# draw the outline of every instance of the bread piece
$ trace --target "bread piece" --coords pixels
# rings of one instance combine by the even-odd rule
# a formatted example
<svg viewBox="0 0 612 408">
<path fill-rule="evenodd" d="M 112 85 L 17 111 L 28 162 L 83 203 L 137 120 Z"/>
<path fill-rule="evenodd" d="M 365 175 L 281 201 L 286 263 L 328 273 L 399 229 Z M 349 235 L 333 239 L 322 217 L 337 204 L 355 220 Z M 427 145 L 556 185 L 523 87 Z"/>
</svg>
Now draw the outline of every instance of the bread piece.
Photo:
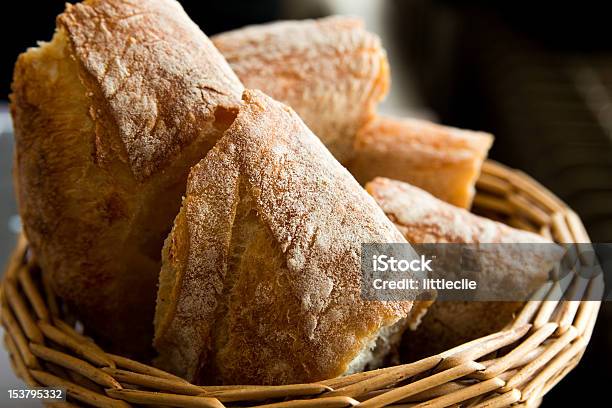
<svg viewBox="0 0 612 408">
<path fill-rule="evenodd" d="M 379 116 L 359 132 L 355 146 L 355 155 L 348 165 L 349 170 L 362 185 L 378 176 L 404 181 L 426 190 L 440 199 L 460 207 L 469 208 L 475 192 L 474 185 L 480 173 L 481 166 L 493 141 L 492 136 L 486 133 L 463 130 L 414 119 Z"/>
<path fill-rule="evenodd" d="M 366 31 L 362 21 L 356 18 L 335 16 L 316 20 L 288 21 L 247 27 L 213 36 L 212 40 L 247 88 L 260 89 L 277 100 L 284 102 L 293 108 L 340 162 L 344 162 L 351 157 L 356 132 L 373 116 L 376 104 L 386 95 L 389 87 L 389 70 L 386 54 L 377 36 Z"/>
<path fill-rule="evenodd" d="M 378 344 L 384 349 L 405 323 L 403 319 L 411 309 L 412 301 L 387 302 L 365 301 L 360 294 L 360 244 L 370 242 L 406 242 L 372 199 L 334 158 L 291 109 L 257 91 L 246 91 L 243 97 L 244 104 L 235 121 L 215 147 L 191 172 L 183 205 L 164 247 L 155 323 L 156 330 L 155 345 L 160 354 L 158 365 L 191 381 L 206 383 L 278 384 L 315 381 L 362 369 L 366 363 L 379 358 L 378 350 L 369 351 Z"/>
<path fill-rule="evenodd" d="M 421 189 L 402 182 L 383 178 L 376 178 L 365 187 L 410 244 L 435 243 L 464 243 L 468 244 L 495 243 L 553 243 L 530 232 L 517 230 L 500 223 L 471 214 L 467 211 L 442 202 Z M 416 332 L 410 332 L 405 335 L 402 347 L 402 357 L 409 361 L 435 354 L 479 337 L 490 334 L 503 328 L 522 307 L 523 302 L 438 301 L 430 307 Z M 520 247 L 515 249 L 520 253 L 513 256 L 513 249 L 507 246 L 499 251 L 495 270 L 481 271 L 497 274 L 486 278 L 487 284 L 498 284 L 501 288 L 524 287 L 529 281 L 529 287 L 535 288 L 548 279 L 548 273 L 553 265 L 558 260 L 556 251 L 542 250 L 526 251 Z M 519 263 L 523 268 L 516 268 Z"/>
<path fill-rule="evenodd" d="M 106 0 L 67 5 L 66 11 L 57 18 L 57 30 L 52 40 L 20 55 L 15 67 L 11 105 L 16 137 L 15 182 L 23 225 L 31 246 L 44 272 L 50 274 L 56 290 L 67 301 L 102 342 L 112 342 L 113 350 L 135 353 L 150 350 L 157 278 L 161 264 L 161 248 L 179 208 L 189 169 L 203 157 L 230 123 L 240 102 L 242 86 L 221 55 L 175 1 L 167 0 L 126 1 Z"/>
</svg>

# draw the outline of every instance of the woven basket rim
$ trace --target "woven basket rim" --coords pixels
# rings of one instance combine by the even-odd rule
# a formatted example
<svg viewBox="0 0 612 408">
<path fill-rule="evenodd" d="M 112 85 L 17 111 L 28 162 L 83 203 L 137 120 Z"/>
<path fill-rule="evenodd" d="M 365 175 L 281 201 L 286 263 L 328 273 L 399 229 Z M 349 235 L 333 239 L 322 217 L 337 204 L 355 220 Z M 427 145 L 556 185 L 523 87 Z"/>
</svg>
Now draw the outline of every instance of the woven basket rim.
<svg viewBox="0 0 612 408">
<path fill-rule="evenodd" d="M 70 402 L 55 402 L 47 405 L 70 407 L 82 403 L 99 407 L 127 407 L 133 404 L 164 405 L 187 407 L 219 407 L 237 405 L 283 407 L 345 407 L 359 405 L 363 407 L 410 406 L 444 407 L 458 405 L 483 408 L 512 405 L 537 406 L 543 396 L 578 364 L 590 339 L 600 305 L 600 301 L 529 300 L 511 324 L 500 331 L 415 362 L 312 383 L 281 386 L 196 386 L 180 378 L 145 364 L 105 352 L 91 339 L 78 332 L 70 322 L 64 320 L 60 304 L 44 274 L 39 278 L 34 260 L 26 260 L 27 242 L 21 234 L 1 284 L 1 322 L 5 330 L 4 344 L 9 353 L 14 372 L 30 387 L 50 386 L 66 388 Z M 562 243 L 590 243 L 589 238 L 579 218 L 566 204 L 529 176 L 488 159 L 483 165 L 474 204 L 479 213 L 500 219 L 512 226 L 534 232 Z M 551 289 L 549 283 L 539 291 L 544 294 Z"/>
</svg>

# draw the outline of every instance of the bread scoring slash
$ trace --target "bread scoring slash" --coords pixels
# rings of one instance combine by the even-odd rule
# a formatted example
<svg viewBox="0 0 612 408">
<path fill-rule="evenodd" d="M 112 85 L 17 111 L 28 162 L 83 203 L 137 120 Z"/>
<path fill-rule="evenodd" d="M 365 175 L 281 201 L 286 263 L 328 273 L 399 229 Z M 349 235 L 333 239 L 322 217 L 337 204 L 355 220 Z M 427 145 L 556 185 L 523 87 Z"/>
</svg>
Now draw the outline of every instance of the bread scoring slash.
<svg viewBox="0 0 612 408">
<path fill-rule="evenodd" d="M 275 384 L 315 381 L 362 369 L 392 347 L 389 342 L 397 340 L 407 322 L 405 318 L 412 308 L 413 301 L 383 302 L 363 300 L 360 291 L 360 244 L 371 242 L 406 242 L 372 199 L 333 157 L 293 110 L 258 91 L 247 91 L 243 94 L 243 104 L 235 121 L 213 149 L 191 172 L 183 205 L 165 245 L 155 321 L 156 332 L 155 345 L 160 354 L 158 366 L 198 383 Z"/>
<path fill-rule="evenodd" d="M 66 8 L 57 19 L 57 29 L 52 40 L 20 55 L 15 67 L 11 99 L 16 141 L 15 182 L 23 227 L 42 270 L 50 276 L 58 294 L 67 301 L 99 341 L 116 351 L 139 354 L 150 348 L 157 278 L 161 264 L 161 247 L 179 208 L 189 169 L 203 157 L 231 122 L 240 102 L 243 87 L 222 56 L 176 2 L 171 0 L 89 0 Z"/>
</svg>

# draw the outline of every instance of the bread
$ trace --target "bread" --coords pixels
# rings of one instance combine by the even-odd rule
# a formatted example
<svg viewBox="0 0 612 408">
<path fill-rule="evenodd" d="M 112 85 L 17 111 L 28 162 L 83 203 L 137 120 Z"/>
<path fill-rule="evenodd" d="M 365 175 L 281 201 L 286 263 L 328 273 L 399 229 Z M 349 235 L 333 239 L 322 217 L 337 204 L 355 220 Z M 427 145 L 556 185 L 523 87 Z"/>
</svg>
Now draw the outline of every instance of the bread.
<svg viewBox="0 0 612 408">
<path fill-rule="evenodd" d="M 354 156 L 347 166 L 356 179 L 362 184 L 370 181 L 376 177 L 384 177 L 404 181 L 427 191 L 440 199 L 460 207 L 469 208 L 475 191 L 474 185 L 479 175 L 481 166 L 492 143 L 493 137 L 486 133 L 463 130 L 414 119 L 379 116 L 360 131 L 356 139 Z"/>
<path fill-rule="evenodd" d="M 55 288 L 103 344 L 109 343 L 113 350 L 130 353 L 150 351 L 157 279 L 161 264 L 161 248 L 179 208 L 189 169 L 203 157 L 230 123 L 240 102 L 242 85 L 220 54 L 174 0 L 148 0 L 136 2 L 124 0 L 91 1 L 68 6 L 57 19 L 57 29 L 52 41 L 21 54 L 15 66 L 11 104 L 16 140 L 15 182 L 23 227 L 43 271 L 50 275 Z"/>
<path fill-rule="evenodd" d="M 364 300 L 360 293 L 360 244 L 370 242 L 406 242 L 372 199 L 334 158 L 291 109 L 257 91 L 245 91 L 242 106 L 235 121 L 205 158 L 192 169 L 182 207 L 164 247 L 155 321 L 155 346 L 160 355 L 156 364 L 195 383 L 278 384 L 315 381 L 362 369 L 367 362 L 378 360 L 404 326 L 413 301 L 381 302 Z"/>
<path fill-rule="evenodd" d="M 434 243 L 459 243 L 472 244 L 495 243 L 513 244 L 518 243 L 553 244 L 548 240 L 529 232 L 517 230 L 500 223 L 474 215 L 467 211 L 442 202 L 421 189 L 402 182 L 377 177 L 365 187 L 410 244 Z M 438 301 L 430 307 L 417 330 L 406 334 L 402 348 L 402 357 L 409 361 L 435 354 L 479 337 L 490 334 L 501 329 L 510 322 L 523 303 L 519 302 Z M 497 257 L 490 263 L 496 268 L 480 271 L 488 274 L 483 281 L 492 286 L 497 285 L 501 288 L 528 287 L 534 289 L 547 280 L 549 271 L 558 259 L 558 253 L 552 247 L 537 247 L 532 251 L 525 250 L 525 246 L 506 246 L 494 252 Z"/>
<path fill-rule="evenodd" d="M 468 209 L 474 194 L 474 185 L 493 139 L 490 134 L 447 127 L 415 119 L 375 116 L 376 105 L 387 93 L 390 81 L 386 54 L 377 36 L 366 31 L 361 20 L 349 17 L 334 16 L 315 20 L 287 21 L 251 26 L 213 36 L 212 40 L 247 88 L 259 89 L 292 107 L 335 156 L 363 184 L 378 176 L 402 180 L 425 189 L 443 200 Z"/>
<path fill-rule="evenodd" d="M 288 21 L 247 27 L 213 36 L 212 40 L 247 88 L 260 89 L 277 100 L 285 103 L 293 108 L 340 162 L 344 162 L 351 157 L 356 133 L 373 116 L 376 105 L 387 93 L 389 86 L 389 70 L 385 52 L 378 37 L 366 31 L 361 20 L 355 18 L 335 16 L 316 20 Z"/>
</svg>

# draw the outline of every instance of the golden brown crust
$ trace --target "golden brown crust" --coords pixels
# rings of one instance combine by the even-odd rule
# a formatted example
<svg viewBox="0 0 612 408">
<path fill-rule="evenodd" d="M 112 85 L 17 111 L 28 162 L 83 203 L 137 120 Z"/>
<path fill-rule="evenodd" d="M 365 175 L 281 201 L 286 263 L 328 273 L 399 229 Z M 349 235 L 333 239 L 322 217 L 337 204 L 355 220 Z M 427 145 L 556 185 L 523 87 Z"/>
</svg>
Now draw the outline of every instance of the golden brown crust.
<svg viewBox="0 0 612 408">
<path fill-rule="evenodd" d="M 70 303 L 92 332 L 118 352 L 142 353 L 150 349 L 157 278 L 161 264 L 161 248 L 178 210 L 190 167 L 201 159 L 223 132 L 214 126 L 227 126 L 225 117 L 215 122 L 215 111 L 238 109 L 242 87 L 227 65 L 174 1 L 152 0 L 137 2 L 111 0 L 89 2 L 72 6 L 58 18 L 59 27 L 52 41 L 27 51 L 20 56 L 15 67 L 11 104 L 16 140 L 15 182 L 24 229 L 42 267 L 50 275 L 58 293 Z M 197 84 L 225 87 L 217 92 L 196 88 Z M 191 61 L 190 71 L 185 71 L 185 61 Z M 198 46 L 191 48 L 184 45 L 198 42 Z M 175 51 L 162 57 L 169 47 Z M 154 43 L 147 37 L 156 34 Z"/>
<path fill-rule="evenodd" d="M 537 243 L 552 243 L 548 240 L 530 232 L 518 230 L 488 219 L 474 215 L 463 209 L 444 203 L 421 189 L 399 181 L 382 178 L 376 178 L 365 187 L 408 241 L 413 244 L 430 243 Z M 403 336 L 402 357 L 410 361 L 435 354 L 473 339 L 490 334 L 503 328 L 524 303 L 520 302 L 443 301 L 434 303 L 429 309 L 418 329 Z M 507 245 L 495 260 L 496 267 L 487 278 L 488 284 L 510 287 L 529 284 L 535 288 L 547 279 L 549 270 L 556 260 L 554 251 L 526 252 L 519 247 L 516 254 Z"/>
<path fill-rule="evenodd" d="M 96 155 L 103 162 L 106 156 L 113 160 L 119 157 L 127 161 L 136 179 L 143 180 L 162 168 L 185 147 L 198 137 L 215 137 L 214 112 L 216 106 L 231 106 L 239 99 L 242 89 L 240 82 L 208 38 L 186 15 L 178 2 L 165 0 L 145 0 L 136 2 L 124 0 L 90 0 L 74 5 L 68 4 L 65 12 L 57 17 L 58 26 L 68 34 L 72 51 L 81 71 L 83 82 L 92 97 L 91 113 L 98 126 L 103 128 L 107 138 L 96 140 Z"/>
<path fill-rule="evenodd" d="M 348 17 L 335 16 L 316 20 L 288 21 L 247 27 L 213 36 L 212 40 L 247 88 L 260 89 L 277 100 L 285 103 L 293 108 L 340 162 L 344 162 L 351 157 L 353 142 L 358 129 L 373 117 L 376 104 L 386 95 L 390 83 L 388 63 L 378 37 L 366 31 L 361 20 Z"/>
<path fill-rule="evenodd" d="M 347 369 L 349 363 L 380 328 L 394 323 L 409 312 L 412 302 L 368 302 L 360 297 L 360 250 L 362 242 L 403 242 L 403 238 L 347 171 L 338 163 L 291 109 L 257 91 L 245 91 L 244 104 L 235 121 L 215 147 L 191 172 L 183 207 L 165 248 L 156 321 L 156 347 L 160 353 L 159 365 L 192 380 L 200 382 L 255 383 L 271 384 L 314 381 L 339 375 Z"/>
<path fill-rule="evenodd" d="M 472 214 L 466 210 L 445 203 L 426 192 L 410 184 L 385 178 L 376 178 L 365 186 L 367 190 L 399 229 L 405 237 L 409 237 L 409 242 L 420 243 L 541 243 L 551 241 L 530 232 L 518 230 L 498 222 Z"/>
<path fill-rule="evenodd" d="M 470 207 L 474 192 L 474 185 L 480 172 L 480 168 L 494 139 L 491 135 L 483 132 L 476 132 L 438 125 L 430 122 L 414 119 L 379 116 L 359 132 L 355 145 L 355 155 L 348 165 L 350 171 L 360 183 L 365 183 L 377 177 L 384 177 L 404 181 L 424 189 L 446 202 L 465 208 Z"/>
</svg>

